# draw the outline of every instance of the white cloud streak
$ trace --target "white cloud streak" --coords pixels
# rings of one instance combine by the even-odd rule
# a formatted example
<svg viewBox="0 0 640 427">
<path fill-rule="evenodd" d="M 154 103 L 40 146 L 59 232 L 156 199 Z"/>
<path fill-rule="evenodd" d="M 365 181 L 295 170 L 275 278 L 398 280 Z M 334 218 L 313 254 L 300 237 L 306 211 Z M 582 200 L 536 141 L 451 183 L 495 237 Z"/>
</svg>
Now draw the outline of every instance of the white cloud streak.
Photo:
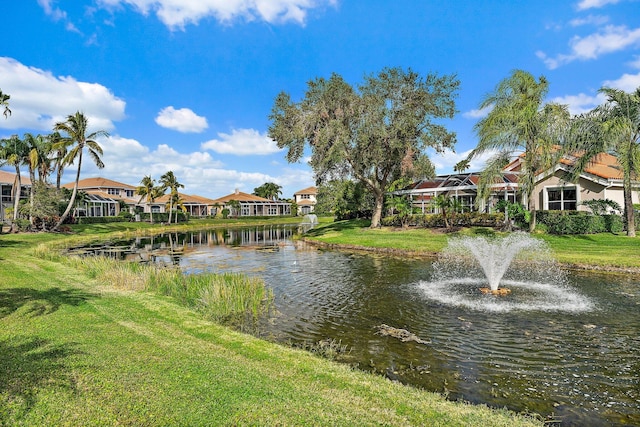
<svg viewBox="0 0 640 427">
<path fill-rule="evenodd" d="M 619 2 L 619 0 L 581 0 L 577 5 L 577 9 L 580 10 L 585 10 L 595 8 L 600 8 L 606 5 L 611 4 L 615 4 Z"/>
<path fill-rule="evenodd" d="M 223 133 L 218 133 L 219 139 L 214 139 L 201 144 L 201 149 L 206 150 L 211 150 L 221 154 L 248 155 L 263 155 L 272 154 L 281 151 L 274 140 L 270 138 L 264 133 L 262 134 L 253 129 L 234 129 L 231 134 Z"/>
<path fill-rule="evenodd" d="M 228 23 L 241 19 L 248 21 L 260 20 L 270 23 L 294 22 L 304 24 L 309 10 L 327 5 L 335 5 L 338 0 L 99 0 L 99 4 L 104 7 L 110 8 L 128 5 L 144 15 L 155 13 L 159 20 L 171 29 L 183 29 L 188 24 L 198 24 L 201 20 L 212 17 L 221 22 Z"/>
<path fill-rule="evenodd" d="M 70 76 L 54 77 L 51 72 L 32 67 L 26 66 L 11 58 L 0 57 L 0 77 L 3 92 L 11 96 L 10 105 L 13 113 L 8 119 L 0 121 L 0 129 L 18 129 L 23 128 L 50 132 L 56 122 L 67 120 L 66 116 L 79 111 L 83 112 L 89 121 L 89 125 L 92 130 L 102 130 L 111 131 L 115 127 L 113 122 L 124 119 L 125 102 L 117 97 L 107 88 L 97 83 L 80 82 Z"/>
<path fill-rule="evenodd" d="M 545 64 L 550 69 L 554 69 L 576 60 L 591 60 L 596 59 L 602 55 L 622 50 L 640 44 L 640 28 L 630 29 L 625 26 L 618 26 L 608 25 L 596 33 L 583 37 L 575 36 L 569 43 L 571 51 L 569 54 L 560 54 L 554 57 L 548 57 L 543 51 L 538 51 L 536 54 Z"/>
<path fill-rule="evenodd" d="M 160 126 L 166 128 L 175 130 L 184 133 L 200 133 L 209 127 L 208 126 L 207 119 L 194 113 L 193 111 L 187 108 L 182 108 L 177 110 L 172 106 L 168 106 L 160 111 L 154 121 Z"/>
</svg>

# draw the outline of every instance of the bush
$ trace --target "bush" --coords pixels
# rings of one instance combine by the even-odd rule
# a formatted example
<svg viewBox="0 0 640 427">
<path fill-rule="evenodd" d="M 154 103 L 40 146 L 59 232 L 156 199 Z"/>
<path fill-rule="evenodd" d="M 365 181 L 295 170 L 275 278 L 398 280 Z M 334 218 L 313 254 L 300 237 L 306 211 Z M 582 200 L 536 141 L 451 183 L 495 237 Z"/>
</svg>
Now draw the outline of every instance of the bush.
<svg viewBox="0 0 640 427">
<path fill-rule="evenodd" d="M 123 221 L 133 221 L 134 217 L 135 216 L 131 213 L 127 211 L 120 211 L 118 215 L 118 217 L 122 218 Z"/>
<path fill-rule="evenodd" d="M 122 217 L 118 216 L 109 216 L 107 217 L 76 217 L 77 224 L 97 224 L 108 223 L 121 222 L 126 221 Z"/>
<path fill-rule="evenodd" d="M 470 227 L 473 226 L 498 227 L 502 225 L 504 221 L 504 213 L 494 213 L 466 212 L 456 214 L 449 220 L 452 226 Z M 407 224 L 412 227 L 433 228 L 440 228 L 445 227 L 445 222 L 442 214 L 412 214 L 407 221 Z M 402 226 L 401 218 L 396 215 L 391 215 L 383 218 L 381 222 L 383 226 Z"/>
<path fill-rule="evenodd" d="M 617 233 L 623 230 L 624 224 L 622 218 L 618 215 L 594 215 L 588 212 L 574 211 L 542 211 L 537 214 L 538 223 L 545 225 L 550 234 L 564 235 L 571 234 L 593 234 L 607 232 Z"/>
<path fill-rule="evenodd" d="M 187 222 L 189 219 L 189 214 L 181 211 L 177 211 L 172 213 L 172 224 L 176 221 L 177 216 L 177 222 Z M 153 219 L 154 223 L 168 222 L 169 216 L 169 212 L 163 212 L 161 213 L 153 213 Z M 140 217 L 142 221 L 150 221 L 150 213 L 141 213 Z"/>
</svg>

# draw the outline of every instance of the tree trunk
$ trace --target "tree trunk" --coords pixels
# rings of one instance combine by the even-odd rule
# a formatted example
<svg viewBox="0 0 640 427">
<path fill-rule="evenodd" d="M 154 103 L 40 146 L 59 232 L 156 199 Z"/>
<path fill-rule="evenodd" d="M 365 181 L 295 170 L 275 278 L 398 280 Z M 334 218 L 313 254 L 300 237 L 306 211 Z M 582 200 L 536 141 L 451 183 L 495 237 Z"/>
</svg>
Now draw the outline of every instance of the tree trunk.
<svg viewBox="0 0 640 427">
<path fill-rule="evenodd" d="M 29 170 L 31 182 L 30 193 L 30 205 L 29 220 L 31 225 L 33 225 L 33 211 L 34 205 L 35 183 L 35 170 L 30 166 L 29 165 Z"/>
<path fill-rule="evenodd" d="M 375 206 L 374 211 L 372 217 L 370 228 L 377 228 L 381 226 L 381 222 L 382 212 L 384 204 L 384 191 L 377 191 L 374 193 L 375 199 Z"/>
<path fill-rule="evenodd" d="M 530 211 L 530 215 L 529 232 L 532 233 L 534 232 L 537 224 L 536 215 L 536 211 L 535 209 L 531 209 Z"/>
<path fill-rule="evenodd" d="M 635 226 L 634 208 L 632 201 L 632 195 L 631 180 L 625 177 L 624 188 L 623 190 L 624 194 L 624 205 L 625 215 L 627 230 L 627 237 L 636 237 Z"/>
<path fill-rule="evenodd" d="M 170 205 L 168 219 L 168 224 L 170 225 L 172 221 L 172 196 L 170 193 Z"/>
<path fill-rule="evenodd" d="M 68 205 L 58 222 L 53 228 L 53 230 L 57 230 L 67 218 L 75 202 L 77 194 L 80 176 L 81 167 L 82 155 L 83 150 L 81 148 L 78 158 L 78 165 L 75 182 L 71 197 Z"/>
<path fill-rule="evenodd" d="M 18 231 L 18 227 L 17 223 L 18 215 L 19 204 L 21 196 L 21 177 L 20 172 L 19 165 L 16 165 L 16 176 L 14 182 L 13 195 L 14 193 L 14 205 L 13 220 L 10 229 L 9 233 L 15 233 Z"/>
</svg>

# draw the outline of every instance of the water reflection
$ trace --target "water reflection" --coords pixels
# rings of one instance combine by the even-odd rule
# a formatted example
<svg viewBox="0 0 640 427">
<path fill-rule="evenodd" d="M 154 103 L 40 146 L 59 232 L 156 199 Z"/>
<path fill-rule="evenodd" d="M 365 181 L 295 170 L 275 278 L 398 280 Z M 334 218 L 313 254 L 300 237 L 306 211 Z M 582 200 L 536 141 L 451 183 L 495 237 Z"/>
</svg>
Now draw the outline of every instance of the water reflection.
<svg viewBox="0 0 640 427">
<path fill-rule="evenodd" d="M 104 245 L 95 249 L 122 259 L 136 257 L 150 261 L 176 264 L 186 271 L 228 271 L 260 276 L 273 288 L 278 316 L 262 321 L 261 335 L 278 341 L 300 343 L 332 339 L 352 348 L 342 361 L 425 389 L 446 393 L 453 399 L 460 399 L 523 411 L 532 411 L 561 420 L 564 425 L 640 425 L 640 313 L 640 279 L 636 277 L 580 273 L 569 274 L 567 286 L 589 299 L 594 304 L 591 309 L 579 312 L 531 310 L 498 313 L 443 303 L 429 296 L 421 282 L 434 278 L 431 263 L 426 261 L 324 251 L 290 241 L 296 227 L 262 227 L 243 230 L 219 230 L 117 242 L 110 248 Z M 404 342 L 394 337 L 378 334 L 381 323 L 405 329 L 428 343 Z"/>
</svg>

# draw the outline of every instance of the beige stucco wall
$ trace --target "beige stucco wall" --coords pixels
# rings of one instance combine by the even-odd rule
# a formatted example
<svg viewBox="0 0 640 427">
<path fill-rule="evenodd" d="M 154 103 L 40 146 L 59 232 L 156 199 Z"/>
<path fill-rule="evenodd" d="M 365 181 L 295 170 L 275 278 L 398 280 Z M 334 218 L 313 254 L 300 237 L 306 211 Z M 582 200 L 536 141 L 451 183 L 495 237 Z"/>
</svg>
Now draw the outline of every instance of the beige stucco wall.
<svg viewBox="0 0 640 427">
<path fill-rule="evenodd" d="M 604 185 L 584 178 L 580 178 L 577 183 L 567 182 L 563 177 L 563 171 L 558 171 L 553 175 L 548 177 L 537 184 L 534 190 L 536 207 L 535 205 L 535 210 L 541 210 L 546 208 L 544 202 L 545 188 L 574 187 L 578 189 L 577 197 L 578 205 L 578 210 L 589 211 L 587 207 L 579 205 L 580 203 L 588 200 L 609 199 L 614 201 L 622 206 L 624 205 L 623 190 L 621 186 L 615 185 L 608 187 Z M 638 194 L 634 191 L 634 203 L 638 203 Z"/>
</svg>

